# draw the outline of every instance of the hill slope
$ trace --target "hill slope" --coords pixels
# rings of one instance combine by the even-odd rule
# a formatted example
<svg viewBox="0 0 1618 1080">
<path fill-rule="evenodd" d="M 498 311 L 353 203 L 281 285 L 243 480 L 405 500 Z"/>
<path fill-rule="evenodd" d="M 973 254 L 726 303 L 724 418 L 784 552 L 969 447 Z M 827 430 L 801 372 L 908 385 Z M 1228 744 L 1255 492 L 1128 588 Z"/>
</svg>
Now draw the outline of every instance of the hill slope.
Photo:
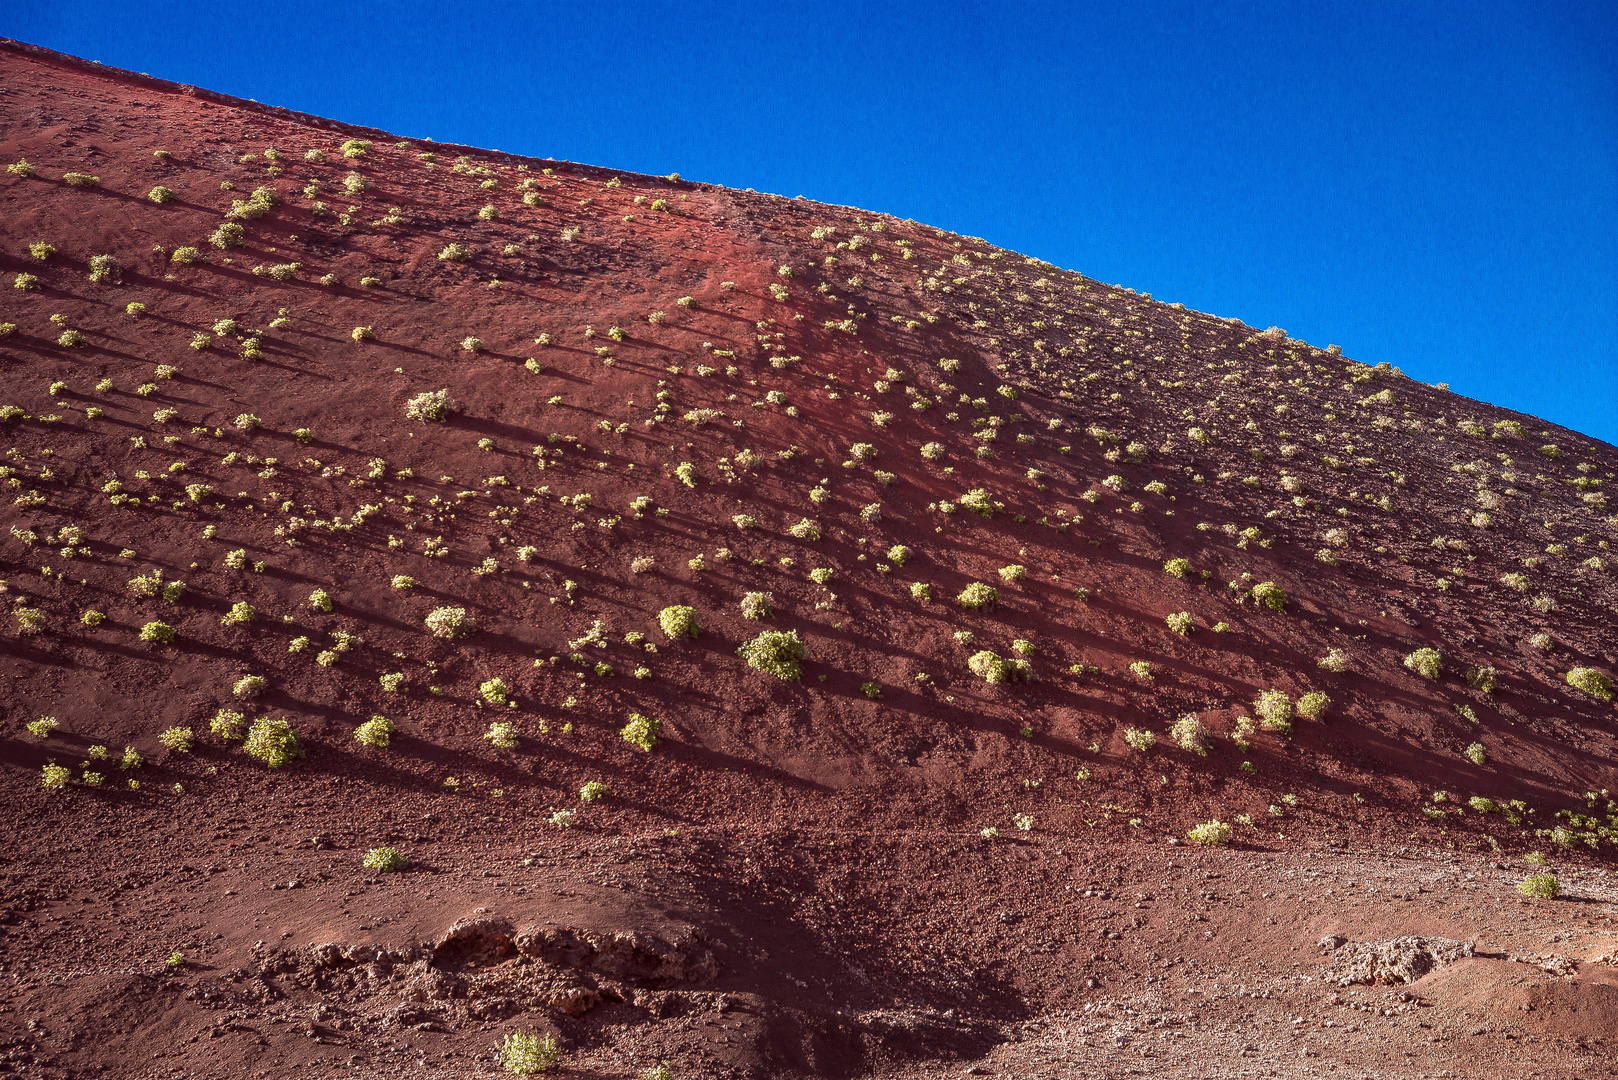
<svg viewBox="0 0 1618 1080">
<path fill-rule="evenodd" d="M 1168 999 L 1212 978 L 1259 986 L 1268 966 L 1319 966 L 1320 914 L 1256 894 L 1289 872 L 1403 894 L 1432 866 L 1501 870 L 1526 851 L 1549 851 L 1604 909 L 1614 767 L 1615 449 L 1287 337 L 1189 310 L 910 221 L 708 185 L 397 139 L 11 46 L 3 50 L 3 323 L 5 696 L 0 799 L 24 831 L 5 871 L 11 923 L 0 950 L 21 1001 L 100 1018 L 128 1041 L 11 1035 L 70 1074 L 150 1046 L 188 1070 L 258 1054 L 272 1076 L 305 1063 L 428 1059 L 450 1076 L 505 1031 L 556 1031 L 575 1063 L 623 1076 L 667 1056 L 688 1071 L 859 1073 L 921 1068 L 1007 1042 L 1007 1025 Z M 1426 906 L 1417 928 L 1372 897 L 1344 936 L 1480 936 L 1475 919 Z M 296 754 L 274 769 L 253 758 L 281 720 L 296 734 Z M 1234 850 L 1185 851 L 1188 828 L 1230 823 Z M 409 872 L 372 875 L 359 858 L 378 846 L 403 852 Z M 373 716 L 392 725 L 386 747 L 355 739 Z M 1247 1043 L 1240 1024 L 1190 1041 Z M 1353 1053 L 1406 1059 L 1380 1036 Z M 659 614 L 689 607 L 695 637 Z"/>
</svg>

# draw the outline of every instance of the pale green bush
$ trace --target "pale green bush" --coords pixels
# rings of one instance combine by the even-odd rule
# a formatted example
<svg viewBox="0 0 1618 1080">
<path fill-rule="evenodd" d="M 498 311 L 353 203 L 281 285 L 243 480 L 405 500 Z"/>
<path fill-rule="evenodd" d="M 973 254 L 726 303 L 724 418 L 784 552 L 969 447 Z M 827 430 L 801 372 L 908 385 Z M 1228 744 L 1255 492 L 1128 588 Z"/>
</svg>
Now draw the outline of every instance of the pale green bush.
<svg viewBox="0 0 1618 1080">
<path fill-rule="evenodd" d="M 1331 700 L 1326 693 L 1318 691 L 1311 691 L 1301 696 L 1296 703 L 1295 710 L 1298 715 L 1313 721 L 1318 721 L 1324 711 L 1329 705 Z"/>
<path fill-rule="evenodd" d="M 264 717 L 255 720 L 249 728 L 243 748 L 249 755 L 262 761 L 271 768 L 278 768 L 294 758 L 303 755 L 298 736 L 287 720 Z"/>
<path fill-rule="evenodd" d="M 1188 831 L 1186 836 L 1194 842 L 1202 845 L 1213 846 L 1219 846 L 1228 843 L 1233 833 L 1231 825 L 1217 820 L 1196 825 Z"/>
<path fill-rule="evenodd" d="M 661 610 L 658 617 L 659 625 L 668 639 L 672 641 L 684 637 L 696 638 L 700 632 L 700 627 L 695 616 L 695 609 L 689 606 L 671 605 Z"/>
<path fill-rule="evenodd" d="M 765 631 L 738 648 L 737 654 L 752 667 L 786 680 L 795 680 L 801 676 L 801 661 L 805 655 L 805 648 L 794 631 Z"/>
<path fill-rule="evenodd" d="M 1283 691 L 1276 689 L 1270 689 L 1260 693 L 1254 701 L 1254 711 L 1259 716 L 1261 725 L 1264 729 L 1289 734 L 1292 728 L 1293 704 L 1289 696 Z"/>
<path fill-rule="evenodd" d="M 1440 677 L 1442 662 L 1441 653 L 1436 649 L 1425 647 L 1416 650 L 1406 656 L 1403 661 L 1403 665 L 1408 669 L 1430 679 L 1436 679 Z"/>
<path fill-rule="evenodd" d="M 407 868 L 409 864 L 408 859 L 393 847 L 381 847 L 368 850 L 362 858 L 362 867 L 381 873 L 400 872 Z"/>
<path fill-rule="evenodd" d="M 624 741 L 649 753 L 659 741 L 660 721 L 650 718 L 638 713 L 630 713 L 627 724 L 620 730 L 620 736 Z"/>
<path fill-rule="evenodd" d="M 451 640 L 466 636 L 474 632 L 476 628 L 475 619 L 463 608 L 445 606 L 436 609 L 428 614 L 424 619 L 425 624 L 433 636 Z"/>
<path fill-rule="evenodd" d="M 1566 682 L 1571 686 L 1604 701 L 1614 700 L 1614 682 L 1612 678 L 1599 670 L 1587 667 L 1575 667 L 1566 674 Z"/>
<path fill-rule="evenodd" d="M 1561 887 L 1557 877 L 1548 871 L 1541 871 L 1527 876 L 1517 887 L 1520 894 L 1527 897 L 1542 899 L 1553 899 L 1560 895 Z"/>
<path fill-rule="evenodd" d="M 1175 633 L 1181 636 L 1188 636 L 1195 628 L 1194 617 L 1188 612 L 1182 611 L 1167 616 L 1165 620 L 1167 627 Z"/>
<path fill-rule="evenodd" d="M 963 589 L 956 599 L 966 610 L 978 612 L 992 610 L 998 602 L 998 593 L 993 587 L 982 583 L 974 582 Z"/>
<path fill-rule="evenodd" d="M 355 739 L 363 745 L 379 748 L 389 747 L 391 735 L 396 728 L 392 721 L 381 715 L 373 715 L 370 719 L 357 727 L 354 732 Z"/>
</svg>

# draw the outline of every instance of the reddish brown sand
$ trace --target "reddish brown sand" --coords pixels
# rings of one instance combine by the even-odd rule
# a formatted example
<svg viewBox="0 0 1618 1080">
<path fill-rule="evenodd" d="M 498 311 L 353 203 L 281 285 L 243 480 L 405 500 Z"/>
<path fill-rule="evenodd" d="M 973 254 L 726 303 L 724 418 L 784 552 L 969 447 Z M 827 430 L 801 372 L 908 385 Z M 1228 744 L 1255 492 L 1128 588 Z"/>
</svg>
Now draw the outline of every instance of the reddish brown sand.
<svg viewBox="0 0 1618 1080">
<path fill-rule="evenodd" d="M 1564 677 L 1618 663 L 1614 448 L 1286 337 L 1161 303 L 970 239 L 855 209 L 395 138 L 9 45 L 0 52 L 0 155 L 36 175 L 0 174 L 0 323 L 2 423 L 0 799 L 11 828 L 0 871 L 0 1076 L 466 1077 L 496 1074 L 495 1044 L 512 1031 L 555 1035 L 564 1073 L 631 1078 L 665 1060 L 673 1076 L 1609 1076 L 1618 1012 L 1614 877 L 1615 708 Z M 1416 935 L 1470 943 L 1470 954 L 1404 985 L 1338 985 L 1330 974 L 1356 945 Z M 273 770 L 209 728 L 221 708 L 290 722 L 303 755 Z M 749 668 L 736 648 L 763 629 L 796 631 L 807 652 L 795 681 Z M 1240 735 L 1267 689 L 1330 695 L 1321 719 Z M 208 243 L 230 206 L 266 185 L 278 198 L 228 250 Z M 1033 681 L 990 685 L 967 668 L 979 649 L 1013 659 L 1027 641 Z M 445 424 L 406 419 L 406 399 L 443 387 L 457 405 Z M 1518 896 L 1533 851 L 1561 878 L 1561 899 Z M 477 632 L 444 641 L 422 621 L 441 606 L 466 608 Z M 1205 755 L 1175 746 L 1167 729 L 1189 712 L 1207 729 Z M 172 604 L 127 586 L 155 569 L 187 587 Z M 693 606 L 701 635 L 670 641 L 657 612 Z M 375 714 L 397 726 L 387 749 L 361 746 L 352 731 Z M 619 737 L 632 712 L 661 724 L 650 753 Z M 1194 846 L 1186 830 L 1216 819 L 1234 827 L 1227 847 Z M 410 859 L 403 873 L 367 872 L 361 856 L 386 845 Z M 998 589 L 998 606 L 971 613 L 954 598 L 974 580 Z M 1437 680 L 1401 664 L 1422 646 L 1441 651 Z M 479 704 L 479 685 L 498 676 L 515 704 Z M 745 593 L 768 593 L 772 618 L 742 618 Z M 1286 590 L 1280 612 L 1248 595 L 1263 581 Z M 514 749 L 483 738 L 494 720 L 515 726 Z M 177 629 L 170 645 L 139 639 L 154 619 Z M 176 726 L 196 733 L 190 753 L 158 741 Z M 114 255 L 122 272 L 89 281 L 95 255 Z M 958 504 L 972 488 L 989 493 L 992 517 Z M 256 609 L 250 625 L 220 622 L 237 601 Z M 268 680 L 259 697 L 232 696 L 244 675 Z M 43 786 L 48 762 L 71 770 L 66 788 Z"/>
</svg>

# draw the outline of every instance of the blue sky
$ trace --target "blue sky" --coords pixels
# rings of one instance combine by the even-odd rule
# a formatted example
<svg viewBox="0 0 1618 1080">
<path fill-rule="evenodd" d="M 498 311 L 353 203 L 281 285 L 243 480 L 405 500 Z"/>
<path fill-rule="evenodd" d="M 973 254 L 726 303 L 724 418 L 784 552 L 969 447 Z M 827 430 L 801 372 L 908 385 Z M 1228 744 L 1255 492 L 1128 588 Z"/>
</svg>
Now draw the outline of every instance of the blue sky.
<svg viewBox="0 0 1618 1080">
<path fill-rule="evenodd" d="M 0 12 L 0 34 L 122 67 L 398 133 L 856 205 L 956 230 L 1172 301 L 1342 348 L 1348 354 L 1618 443 L 1618 8 L 1607 4 L 950 3 L 642 4 L 281 2 L 271 5 L 52 1 Z"/>
</svg>

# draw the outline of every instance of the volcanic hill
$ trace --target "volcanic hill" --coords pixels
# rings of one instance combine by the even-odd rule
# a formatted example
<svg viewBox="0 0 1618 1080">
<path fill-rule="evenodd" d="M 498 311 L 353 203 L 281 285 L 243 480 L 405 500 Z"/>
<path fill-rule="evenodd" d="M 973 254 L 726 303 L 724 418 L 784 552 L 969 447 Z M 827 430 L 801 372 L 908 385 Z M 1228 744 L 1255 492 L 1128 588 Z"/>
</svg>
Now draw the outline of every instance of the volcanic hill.
<svg viewBox="0 0 1618 1080">
<path fill-rule="evenodd" d="M 1046 1075 L 1607 1076 L 1618 1009 L 1614 667 L 1618 662 L 1615 448 L 1241 321 L 1203 314 L 910 220 L 712 185 L 408 140 L 7 44 L 0 48 L 0 374 L 1 799 L 11 832 L 0 862 L 0 1071 L 32 1076 L 486 1076 L 527 1036 L 554 1039 L 560 1071 L 602 1077 Z"/>
</svg>

